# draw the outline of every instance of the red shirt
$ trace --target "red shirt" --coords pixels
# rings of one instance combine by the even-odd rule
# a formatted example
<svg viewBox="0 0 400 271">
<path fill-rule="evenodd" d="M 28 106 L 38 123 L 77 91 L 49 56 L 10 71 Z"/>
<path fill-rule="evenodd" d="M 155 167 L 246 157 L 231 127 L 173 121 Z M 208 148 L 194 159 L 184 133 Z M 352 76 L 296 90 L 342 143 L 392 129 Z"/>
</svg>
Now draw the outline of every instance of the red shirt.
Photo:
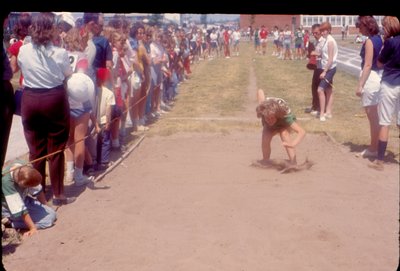
<svg viewBox="0 0 400 271">
<path fill-rule="evenodd" d="M 16 57 L 17 59 L 19 52 L 20 48 L 23 44 L 23 40 L 18 40 L 18 41 L 12 44 L 8 49 L 8 51 L 11 55 Z M 21 73 L 19 81 L 20 86 L 22 86 L 23 77 L 22 73 Z"/>
<path fill-rule="evenodd" d="M 259 34 L 260 38 L 262 39 L 266 39 L 268 35 L 268 31 L 266 29 L 262 29 Z"/>
</svg>

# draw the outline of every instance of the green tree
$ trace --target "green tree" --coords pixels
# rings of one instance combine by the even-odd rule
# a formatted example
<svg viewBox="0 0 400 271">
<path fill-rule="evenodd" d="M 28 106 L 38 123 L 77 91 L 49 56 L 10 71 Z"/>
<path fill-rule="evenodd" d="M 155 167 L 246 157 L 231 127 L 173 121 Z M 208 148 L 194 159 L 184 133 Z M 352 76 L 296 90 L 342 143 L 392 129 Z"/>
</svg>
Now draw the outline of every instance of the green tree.
<svg viewBox="0 0 400 271">
<path fill-rule="evenodd" d="M 159 28 L 162 24 L 162 20 L 163 22 L 164 15 L 159 13 L 155 13 L 151 15 L 149 19 L 149 25 L 154 26 L 158 26 Z"/>
<path fill-rule="evenodd" d="M 204 25 L 206 28 L 207 26 L 207 14 L 202 14 L 200 17 L 200 23 Z"/>
</svg>

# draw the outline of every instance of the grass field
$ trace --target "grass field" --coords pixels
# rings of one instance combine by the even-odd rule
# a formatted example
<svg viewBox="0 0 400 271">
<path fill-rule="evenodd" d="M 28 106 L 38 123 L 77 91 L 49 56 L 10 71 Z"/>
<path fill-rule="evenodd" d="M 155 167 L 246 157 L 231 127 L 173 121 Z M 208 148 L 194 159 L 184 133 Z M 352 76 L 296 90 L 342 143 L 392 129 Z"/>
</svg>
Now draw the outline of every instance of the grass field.
<svg viewBox="0 0 400 271">
<path fill-rule="evenodd" d="M 246 124 L 233 121 L 225 122 L 208 122 L 192 120 L 169 120 L 170 117 L 210 117 L 233 116 L 242 110 L 247 89 L 250 70 L 250 65 L 253 65 L 258 88 L 263 88 L 267 96 L 281 97 L 287 100 L 295 114 L 300 120 L 301 125 L 310 133 L 317 133 L 324 132 L 328 133 L 339 143 L 347 146 L 353 151 L 360 151 L 366 147 L 369 142 L 369 125 L 364 110 L 361 106 L 360 99 L 354 95 L 355 88 L 357 84 L 357 78 L 339 69 L 334 78 L 334 95 L 333 118 L 324 123 L 308 114 L 304 113 L 304 109 L 311 105 L 311 84 L 312 72 L 305 67 L 307 60 L 280 60 L 275 57 L 271 56 L 271 46 L 267 49 L 268 53 L 264 56 L 254 54 L 253 45 L 247 42 L 241 42 L 241 56 L 228 59 L 220 58 L 209 61 L 201 61 L 195 64 L 193 68 L 194 72 L 190 80 L 186 81 L 179 87 L 180 91 L 177 104 L 167 118 L 159 122 L 156 129 L 152 129 L 152 133 L 167 135 L 179 131 L 196 131 L 223 132 L 232 129 L 253 129 L 259 127 L 251 123 Z M 397 160 L 399 159 L 399 133 L 396 126 L 392 124 L 390 135 L 388 150 L 390 156 Z"/>
</svg>

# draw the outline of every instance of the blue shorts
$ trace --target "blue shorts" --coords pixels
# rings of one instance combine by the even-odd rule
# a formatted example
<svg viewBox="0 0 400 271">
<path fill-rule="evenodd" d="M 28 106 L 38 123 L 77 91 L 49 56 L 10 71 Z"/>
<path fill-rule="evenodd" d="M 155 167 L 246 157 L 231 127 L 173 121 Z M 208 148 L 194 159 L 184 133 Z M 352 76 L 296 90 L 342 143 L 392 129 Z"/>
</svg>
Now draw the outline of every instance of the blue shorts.
<svg viewBox="0 0 400 271">
<path fill-rule="evenodd" d="M 328 87 L 332 87 L 333 83 L 333 78 L 336 72 L 336 67 L 333 68 L 327 71 L 324 79 L 321 79 L 321 80 L 318 87 L 324 89 L 322 90 L 326 90 Z"/>
</svg>

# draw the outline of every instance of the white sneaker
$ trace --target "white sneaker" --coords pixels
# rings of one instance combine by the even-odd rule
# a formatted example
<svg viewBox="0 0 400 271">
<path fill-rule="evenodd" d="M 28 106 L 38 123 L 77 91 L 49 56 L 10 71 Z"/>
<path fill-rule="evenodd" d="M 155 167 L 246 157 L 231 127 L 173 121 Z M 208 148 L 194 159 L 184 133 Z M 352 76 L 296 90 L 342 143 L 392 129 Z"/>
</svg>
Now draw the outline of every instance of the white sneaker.
<svg viewBox="0 0 400 271">
<path fill-rule="evenodd" d="M 320 120 L 321 122 L 325 122 L 326 120 L 325 116 L 320 116 Z"/>
<path fill-rule="evenodd" d="M 309 113 L 314 116 L 315 116 L 319 115 L 319 111 L 313 110 Z"/>
<path fill-rule="evenodd" d="M 332 114 L 328 113 L 330 114 L 325 113 L 324 116 L 329 119 L 333 118 L 332 117 Z"/>
<path fill-rule="evenodd" d="M 79 178 L 77 177 L 74 178 L 75 186 L 80 186 L 85 185 L 93 181 L 94 177 L 95 176 L 91 176 L 81 175 L 83 176 Z"/>
<path fill-rule="evenodd" d="M 143 132 L 144 131 L 148 131 L 149 129 L 150 128 L 142 125 L 138 125 L 136 129 L 136 131 Z"/>
<path fill-rule="evenodd" d="M 377 157 L 377 151 L 372 152 L 367 148 L 368 149 L 364 149 L 364 150 L 355 156 L 360 157 L 366 158 L 369 157 Z"/>
</svg>

